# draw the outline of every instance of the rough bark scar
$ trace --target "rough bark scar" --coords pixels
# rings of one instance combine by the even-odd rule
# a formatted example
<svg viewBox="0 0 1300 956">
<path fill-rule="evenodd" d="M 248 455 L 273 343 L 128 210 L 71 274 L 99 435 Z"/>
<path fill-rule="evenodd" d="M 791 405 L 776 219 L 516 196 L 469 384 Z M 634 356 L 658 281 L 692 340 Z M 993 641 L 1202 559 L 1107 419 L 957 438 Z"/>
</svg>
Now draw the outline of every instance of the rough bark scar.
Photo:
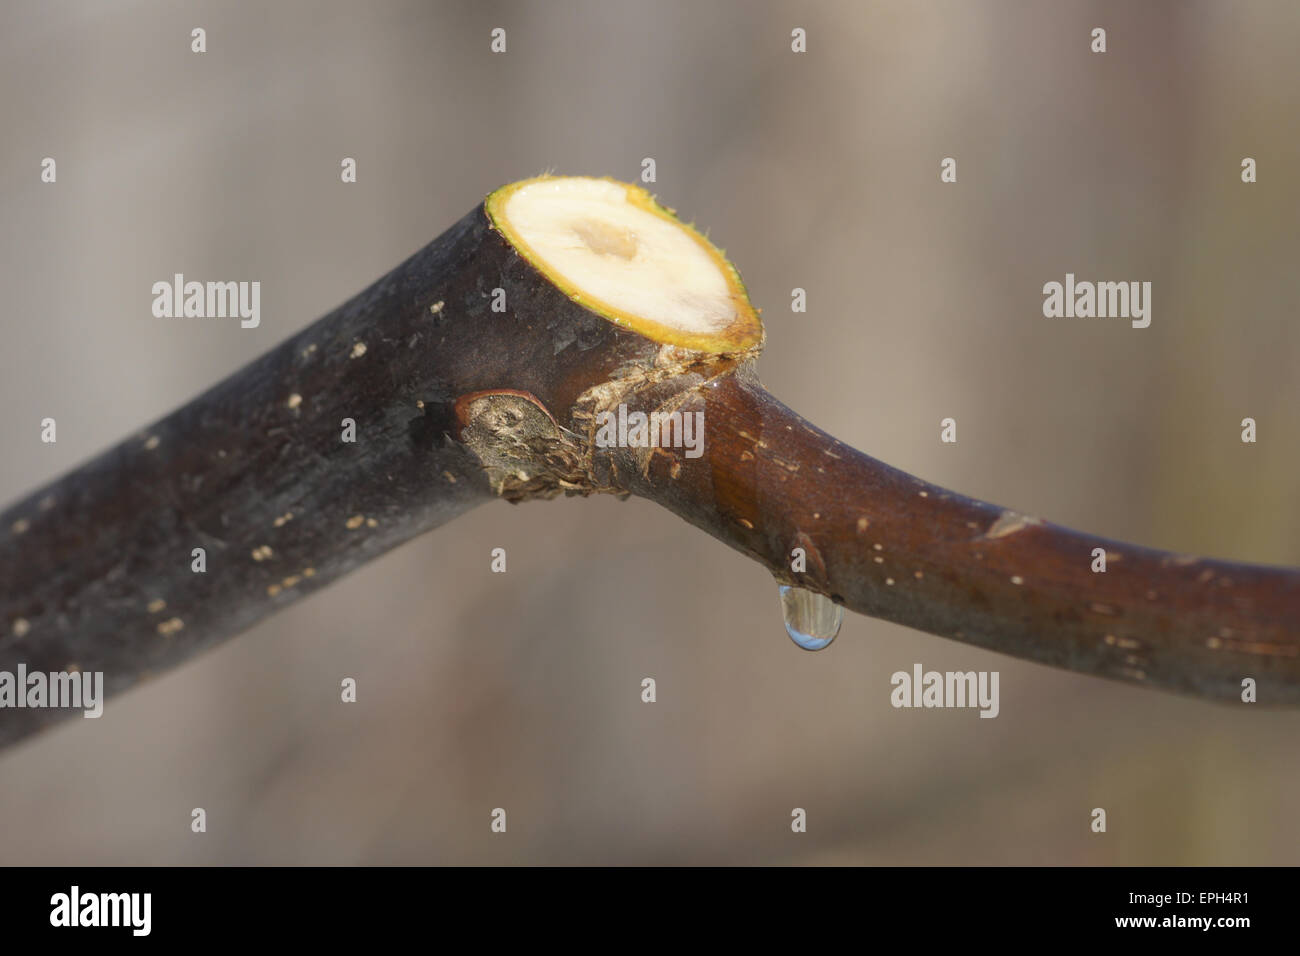
<svg viewBox="0 0 1300 956">
<path fill-rule="evenodd" d="M 460 396 L 455 403 L 454 413 L 460 428 L 456 438 L 478 457 L 496 494 L 513 503 L 536 498 L 547 499 L 561 494 L 586 495 L 605 490 L 594 485 L 583 467 L 583 446 L 576 436 L 561 427 L 543 403 L 530 393 L 512 389 L 476 391 Z"/>
<path fill-rule="evenodd" d="M 458 431 L 454 437 L 458 440 L 463 440 L 463 432 L 474 417 L 472 407 L 476 401 L 494 396 L 502 398 L 513 396 L 529 402 L 544 414 L 558 430 L 559 425 L 544 404 L 531 393 L 522 390 L 502 388 L 473 391 L 460 396 L 454 403 L 453 410 L 458 426 Z M 479 414 L 492 405 L 480 406 Z M 506 405 L 500 402 L 497 407 L 502 410 Z"/>
<path fill-rule="evenodd" d="M 585 434 L 587 469 L 592 481 L 596 481 L 595 468 L 596 443 L 595 438 L 600 412 L 614 412 L 619 404 L 635 398 L 649 388 L 679 377 L 693 376 L 697 379 L 683 386 L 680 391 L 658 403 L 657 411 L 670 411 L 680 406 L 694 393 L 710 382 L 733 372 L 743 364 L 756 358 L 762 347 L 762 343 L 750 349 L 732 353 L 706 353 L 665 345 L 656 353 L 653 366 L 628 368 L 618 377 L 590 387 L 579 396 L 572 411 L 573 426 Z M 655 448 L 637 449 L 636 459 L 642 477 L 647 473 Z M 618 467 L 612 455 L 608 459 L 613 483 L 619 484 Z M 606 489 L 624 494 L 624 488 Z"/>
<path fill-rule="evenodd" d="M 756 356 L 761 346 L 736 353 L 706 353 L 665 345 L 656 352 L 652 366 L 626 366 L 616 377 L 588 388 L 579 396 L 570 412 L 573 430 L 565 427 L 539 398 L 526 391 L 507 388 L 481 390 L 460 395 L 452 407 L 458 430 L 454 438 L 468 448 L 482 463 L 494 493 L 512 502 L 565 495 L 617 494 L 626 496 L 613 455 L 604 457 L 610 476 L 605 480 L 598 474 L 596 436 L 600 412 L 613 412 L 621 401 L 635 400 L 645 390 L 677 378 L 691 377 L 678 391 L 657 403 L 657 411 L 671 411 L 687 401 L 698 389 Z M 633 449 L 642 477 L 647 472 L 655 448 Z"/>
</svg>

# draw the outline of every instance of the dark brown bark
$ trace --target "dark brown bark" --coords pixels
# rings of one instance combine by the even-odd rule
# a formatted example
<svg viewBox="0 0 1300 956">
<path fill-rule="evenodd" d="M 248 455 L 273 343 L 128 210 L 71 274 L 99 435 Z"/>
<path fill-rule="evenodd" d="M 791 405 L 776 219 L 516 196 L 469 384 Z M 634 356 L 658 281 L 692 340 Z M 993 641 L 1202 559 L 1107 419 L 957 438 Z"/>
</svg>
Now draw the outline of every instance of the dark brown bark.
<svg viewBox="0 0 1300 956">
<path fill-rule="evenodd" d="M 490 226 L 481 205 L 435 241 L 345 304 L 165 418 L 2 512 L 0 524 L 0 671 L 102 671 L 110 695 L 191 657 L 401 543 L 494 496 L 479 458 L 448 436 L 460 429 L 454 402 L 465 393 L 505 385 L 533 393 L 552 407 L 568 408 L 591 382 L 608 377 L 618 366 L 653 355 L 659 347 L 579 307 L 539 276 Z M 69 710 L 0 708 L 0 745 L 17 740 Z M 206 574 L 192 571 L 192 549 L 206 550 Z M 355 420 L 356 443 L 342 442 L 344 418 Z M 505 289 L 506 312 L 492 312 L 494 288 Z"/>
</svg>

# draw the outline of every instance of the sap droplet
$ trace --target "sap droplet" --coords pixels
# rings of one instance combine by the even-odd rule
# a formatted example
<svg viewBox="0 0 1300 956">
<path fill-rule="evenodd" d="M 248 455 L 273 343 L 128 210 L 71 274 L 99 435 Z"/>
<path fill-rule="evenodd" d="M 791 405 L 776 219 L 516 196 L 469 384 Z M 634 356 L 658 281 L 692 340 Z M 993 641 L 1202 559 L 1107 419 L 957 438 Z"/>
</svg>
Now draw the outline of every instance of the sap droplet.
<svg viewBox="0 0 1300 956">
<path fill-rule="evenodd" d="M 807 650 L 819 650 L 829 645 L 840 631 L 844 613 L 843 608 L 823 595 L 806 589 L 782 585 L 779 589 L 786 631 L 798 646 Z"/>
</svg>

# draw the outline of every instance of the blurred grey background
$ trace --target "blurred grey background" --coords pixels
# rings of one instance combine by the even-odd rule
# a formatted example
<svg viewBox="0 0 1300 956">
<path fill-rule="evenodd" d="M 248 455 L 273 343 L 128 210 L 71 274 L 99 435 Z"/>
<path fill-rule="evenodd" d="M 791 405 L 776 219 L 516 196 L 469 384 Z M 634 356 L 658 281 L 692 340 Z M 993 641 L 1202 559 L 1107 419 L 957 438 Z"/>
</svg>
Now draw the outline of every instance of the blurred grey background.
<svg viewBox="0 0 1300 956">
<path fill-rule="evenodd" d="M 1300 5 L 1278 2 L 585 2 L 150 3 L 7 2 L 0 16 L 0 280 L 4 301 L 0 498 L 11 501 L 154 420 L 304 326 L 405 258 L 501 184 L 546 170 L 635 178 L 653 156 L 660 199 L 707 229 L 737 263 L 768 326 L 760 373 L 770 391 L 835 435 L 892 464 L 974 496 L 1142 545 L 1266 563 L 1300 565 L 1300 342 L 1297 226 Z M 1203 703 L 1027 664 L 851 614 L 829 650 L 803 653 L 784 635 L 774 582 L 757 566 L 649 503 L 580 498 L 514 507 L 494 502 L 392 554 L 187 666 L 0 756 L 0 863 L 941 863 L 1294 864 L 1300 861 L 1300 714 Z M 262 325 L 154 319 L 150 284 L 173 275 L 262 281 Z M 889 674 L 912 667 L 1001 671 L 1001 715 L 891 709 Z M 1153 282 L 1153 324 L 1043 318 L 1041 286 L 1065 276 Z M 37 441 L 43 416 L 59 420 L 57 445 Z M 959 420 L 958 445 L 938 441 L 944 416 Z M 507 548 L 509 573 L 489 573 L 491 548 Z M 939 183 L 940 159 L 958 159 L 958 183 Z M 190 834 L 190 808 L 207 809 L 208 833 Z M 340 183 L 342 157 L 358 159 L 358 184 Z M 344 676 L 358 679 L 358 703 L 338 702 Z M 508 809 L 508 834 L 489 832 L 492 808 Z M 1244 416 L 1258 420 L 1258 445 L 1238 440 Z M 489 53 L 489 31 L 507 29 L 508 53 Z M 1259 183 L 1240 182 L 1242 157 L 1257 158 Z M 791 808 L 808 810 L 808 833 L 790 832 Z M 1108 30 L 1108 53 L 1089 52 L 1094 26 Z M 808 289 L 808 313 L 789 311 L 794 286 Z M 658 703 L 640 702 L 642 677 L 658 680 Z M 57 159 L 57 185 L 39 181 L 44 156 Z M 1095 806 L 1109 813 L 1107 834 L 1088 831 Z M 189 52 L 193 27 L 206 28 L 208 53 Z M 792 28 L 807 29 L 808 53 L 790 52 Z"/>
</svg>

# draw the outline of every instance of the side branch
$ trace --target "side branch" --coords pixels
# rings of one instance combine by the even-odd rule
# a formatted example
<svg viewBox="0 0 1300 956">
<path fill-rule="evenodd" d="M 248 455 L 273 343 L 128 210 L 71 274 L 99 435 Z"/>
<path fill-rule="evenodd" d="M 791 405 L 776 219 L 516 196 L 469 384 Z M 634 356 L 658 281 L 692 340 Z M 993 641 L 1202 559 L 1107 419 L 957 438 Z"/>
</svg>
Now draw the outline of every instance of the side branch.
<svg viewBox="0 0 1300 956">
<path fill-rule="evenodd" d="M 1300 705 L 1300 570 L 1228 562 L 1155 550 L 1088 535 L 960 495 L 901 472 L 835 440 L 770 396 L 747 369 L 695 389 L 694 408 L 704 410 L 709 439 L 708 454 L 694 462 L 660 452 L 632 482 L 630 487 L 765 565 L 780 581 L 826 594 L 851 610 L 1001 652 L 1073 670 L 1220 699 L 1240 699 L 1243 677 L 1256 679 L 1261 703 Z M 791 552 L 801 546 L 808 556 L 806 573 L 791 573 Z M 1097 554 L 1105 554 L 1105 573 L 1093 572 Z"/>
</svg>

